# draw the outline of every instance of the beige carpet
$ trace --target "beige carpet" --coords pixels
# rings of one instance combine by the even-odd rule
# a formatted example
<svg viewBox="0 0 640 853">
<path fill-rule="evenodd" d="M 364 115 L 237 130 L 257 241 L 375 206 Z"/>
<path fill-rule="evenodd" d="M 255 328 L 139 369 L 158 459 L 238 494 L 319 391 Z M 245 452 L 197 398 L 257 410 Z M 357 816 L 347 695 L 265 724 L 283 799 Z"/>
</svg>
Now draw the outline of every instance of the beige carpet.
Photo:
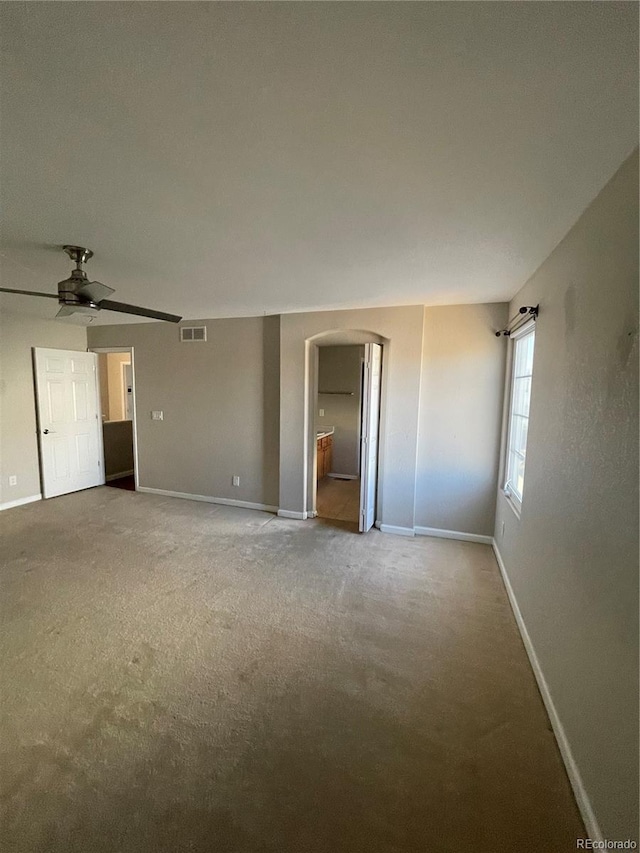
<svg viewBox="0 0 640 853">
<path fill-rule="evenodd" d="M 2 850 L 17 853 L 367 853 L 567 853 L 583 832 L 552 734 L 489 547 L 427 538 L 406 539 L 374 532 L 362 537 L 332 523 L 287 521 L 262 513 L 101 488 L 4 512 L 0 517 L 3 615 Z"/>
</svg>

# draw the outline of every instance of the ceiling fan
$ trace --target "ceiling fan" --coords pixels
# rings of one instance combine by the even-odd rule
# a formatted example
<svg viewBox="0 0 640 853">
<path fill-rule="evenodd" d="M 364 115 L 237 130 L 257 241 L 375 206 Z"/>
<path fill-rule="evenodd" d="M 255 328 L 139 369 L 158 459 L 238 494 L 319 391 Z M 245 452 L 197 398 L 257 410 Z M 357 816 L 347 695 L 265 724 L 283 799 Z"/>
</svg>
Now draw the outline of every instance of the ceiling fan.
<svg viewBox="0 0 640 853">
<path fill-rule="evenodd" d="M 20 290 L 0 287 L 0 292 L 11 293 L 57 299 L 61 306 L 56 316 L 63 317 L 77 314 L 84 315 L 85 322 L 91 322 L 100 310 L 106 310 L 176 323 L 182 321 L 180 316 L 115 301 L 107 299 L 115 290 L 97 281 L 89 281 L 82 265 L 94 255 L 92 251 L 83 247 L 64 245 L 63 249 L 76 264 L 69 278 L 58 283 L 58 293 L 54 294 L 24 290 Z"/>
</svg>

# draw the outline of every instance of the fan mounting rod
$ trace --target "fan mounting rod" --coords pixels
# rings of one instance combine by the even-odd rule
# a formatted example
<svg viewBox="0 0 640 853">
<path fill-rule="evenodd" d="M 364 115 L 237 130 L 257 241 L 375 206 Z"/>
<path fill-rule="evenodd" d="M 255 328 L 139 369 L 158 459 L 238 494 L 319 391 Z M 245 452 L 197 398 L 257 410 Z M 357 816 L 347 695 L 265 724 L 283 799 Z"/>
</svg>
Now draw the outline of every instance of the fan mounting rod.
<svg viewBox="0 0 640 853">
<path fill-rule="evenodd" d="M 82 264 L 89 260 L 93 255 L 92 251 L 83 247 L 68 245 L 64 245 L 63 248 L 68 255 L 76 264 L 77 269 L 82 270 Z"/>
</svg>

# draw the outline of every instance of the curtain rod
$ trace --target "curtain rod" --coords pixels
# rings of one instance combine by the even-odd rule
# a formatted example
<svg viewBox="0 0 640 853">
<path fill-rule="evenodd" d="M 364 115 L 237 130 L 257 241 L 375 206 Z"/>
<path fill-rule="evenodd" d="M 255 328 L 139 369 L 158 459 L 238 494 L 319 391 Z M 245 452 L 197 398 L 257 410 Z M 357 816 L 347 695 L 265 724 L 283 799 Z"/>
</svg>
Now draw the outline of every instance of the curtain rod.
<svg viewBox="0 0 640 853">
<path fill-rule="evenodd" d="M 505 328 L 495 332 L 495 337 L 509 336 L 523 325 L 528 319 L 533 318 L 534 321 L 537 320 L 539 309 L 539 305 L 534 306 L 524 306 L 520 307 L 517 314 L 509 320 Z"/>
</svg>

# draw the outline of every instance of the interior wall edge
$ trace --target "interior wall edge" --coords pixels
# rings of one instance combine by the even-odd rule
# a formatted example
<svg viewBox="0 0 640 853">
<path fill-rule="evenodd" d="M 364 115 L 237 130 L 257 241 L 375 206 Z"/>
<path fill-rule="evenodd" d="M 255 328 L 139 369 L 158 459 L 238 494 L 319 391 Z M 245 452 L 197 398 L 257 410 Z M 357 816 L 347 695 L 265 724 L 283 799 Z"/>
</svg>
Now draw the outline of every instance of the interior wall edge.
<svg viewBox="0 0 640 853">
<path fill-rule="evenodd" d="M 378 527 L 382 533 L 411 537 L 415 537 L 415 528 L 404 527 L 395 525 L 389 525 L 382 523 L 380 523 Z"/>
<path fill-rule="evenodd" d="M 203 495 L 192 494 L 144 486 L 138 486 L 136 490 L 140 492 L 201 502 L 205 502 L 220 505 L 270 512 L 276 512 L 278 507 L 260 503 Z"/>
<path fill-rule="evenodd" d="M 422 526 L 415 526 L 414 530 L 416 535 L 473 542 L 483 544 L 492 545 L 494 540 L 492 536 L 452 530 L 433 528 Z"/>
</svg>

